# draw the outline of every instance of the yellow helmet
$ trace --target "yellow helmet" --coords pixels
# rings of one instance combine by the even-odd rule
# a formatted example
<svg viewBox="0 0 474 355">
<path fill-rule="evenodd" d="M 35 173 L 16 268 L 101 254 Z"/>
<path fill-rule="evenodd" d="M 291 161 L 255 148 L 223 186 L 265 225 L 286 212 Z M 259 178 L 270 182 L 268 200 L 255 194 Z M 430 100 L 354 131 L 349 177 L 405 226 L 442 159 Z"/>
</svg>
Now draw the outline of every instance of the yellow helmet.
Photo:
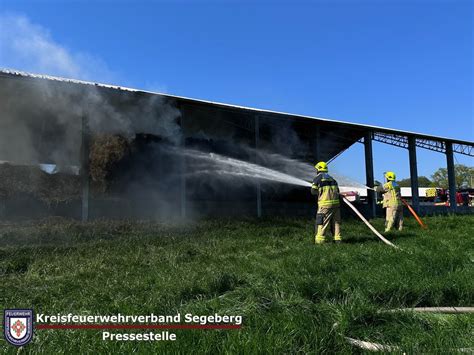
<svg viewBox="0 0 474 355">
<path fill-rule="evenodd" d="M 319 162 L 315 165 L 315 169 L 319 172 L 328 172 L 328 170 L 327 163 L 325 162 Z"/>
<path fill-rule="evenodd" d="M 394 172 L 388 171 L 390 172 L 385 172 L 385 177 L 387 180 L 388 181 L 392 181 L 396 179 L 396 176 Z"/>
</svg>

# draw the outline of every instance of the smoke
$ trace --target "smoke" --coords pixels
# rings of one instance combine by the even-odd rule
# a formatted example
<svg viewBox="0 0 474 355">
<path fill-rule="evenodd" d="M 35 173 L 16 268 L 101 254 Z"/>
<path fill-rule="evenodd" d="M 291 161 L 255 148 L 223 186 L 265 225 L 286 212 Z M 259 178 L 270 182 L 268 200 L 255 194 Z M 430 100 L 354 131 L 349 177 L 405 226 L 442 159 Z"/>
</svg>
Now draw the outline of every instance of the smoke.
<svg viewBox="0 0 474 355">
<path fill-rule="evenodd" d="M 78 171 L 82 137 L 81 131 L 83 118 L 87 120 L 90 135 L 121 135 L 131 142 L 141 133 L 157 136 L 174 146 L 181 141 L 181 130 L 178 122 L 181 114 L 172 100 L 160 96 L 114 90 L 92 85 L 71 83 L 67 81 L 34 79 L 18 80 L 12 77 L 3 79 L 0 88 L 0 105 L 2 112 L 0 119 L 0 162 L 5 161 L 13 164 L 46 166 L 49 173 Z M 18 70 L 77 79 L 109 82 L 117 77 L 102 60 L 92 55 L 71 50 L 57 42 L 46 28 L 31 22 L 26 16 L 0 13 L 0 67 L 16 69 L 3 71 L 13 74 Z M 123 197 L 142 200 L 134 206 L 139 216 L 144 215 L 144 210 L 173 210 L 168 203 L 170 192 L 163 188 L 156 188 L 156 176 L 148 172 L 148 165 L 156 163 L 152 158 L 132 174 L 136 178 L 128 180 L 129 186 L 123 189 Z M 4 184 L 0 188 L 10 188 Z M 148 198 L 148 205 L 143 201 Z"/>
<path fill-rule="evenodd" d="M 226 141 L 228 151 L 248 157 L 257 164 L 221 154 L 207 153 L 197 150 L 180 148 L 179 144 L 184 138 L 178 120 L 181 114 L 172 100 L 161 96 L 119 91 L 96 86 L 48 80 L 23 81 L 4 79 L 0 88 L 0 104 L 2 111 L 0 122 L 0 160 L 29 164 L 49 163 L 59 166 L 79 165 L 80 157 L 82 119 L 86 117 L 91 135 L 120 135 L 132 142 L 138 133 L 160 137 L 169 146 L 168 150 L 150 146 L 149 156 L 143 155 L 141 162 L 131 165 L 123 176 L 122 193 L 137 201 L 137 216 L 142 216 L 145 210 L 155 216 L 154 210 L 176 213 L 176 199 L 179 194 L 180 162 L 186 160 L 186 177 L 205 182 L 209 189 L 217 189 L 211 182 L 219 181 L 230 188 L 237 185 L 247 186 L 257 180 L 262 182 L 262 188 L 280 183 L 303 187 L 307 187 L 316 174 L 311 164 L 291 158 L 309 150 L 308 146 L 301 139 L 290 121 L 281 121 L 276 124 L 268 124 L 267 147 L 256 150 L 248 146 L 248 138 L 244 143 L 237 130 L 229 128 L 229 124 L 219 116 L 214 122 L 206 117 L 187 121 L 187 136 L 202 140 L 215 140 Z M 31 22 L 27 17 L 9 14 L 0 15 L 0 66 L 19 68 L 23 70 L 80 79 L 109 80 L 114 75 L 101 60 L 93 56 L 72 51 L 56 42 L 47 29 Z M 338 175 L 334 175 L 341 185 L 364 187 Z"/>
<path fill-rule="evenodd" d="M 44 80 L 24 85 L 12 81 L 4 80 L 1 89 L 2 118 L 0 122 L 0 160 L 5 160 L 22 163 L 78 164 L 81 138 L 80 131 L 82 118 L 86 117 L 92 134 L 120 134 L 132 140 L 135 133 L 144 132 L 161 136 L 177 144 L 180 139 L 180 130 L 177 120 L 180 114 L 174 106 L 158 96 L 149 96 L 137 98 L 133 104 L 127 104 L 126 99 L 114 98 L 93 86 L 66 84 L 61 85 L 57 82 Z M 89 54 L 70 50 L 55 41 L 48 29 L 33 23 L 25 16 L 3 12 L 0 16 L 0 67 L 14 67 L 21 70 L 78 79 L 109 80 L 116 76 L 102 60 Z"/>
<path fill-rule="evenodd" d="M 0 67 L 7 68 L 13 68 L 31 72 L 40 73 L 78 79 L 89 80 L 98 80 L 110 82 L 115 76 L 112 72 L 102 60 L 87 53 L 78 52 L 72 51 L 61 45 L 54 40 L 49 30 L 37 24 L 32 23 L 26 16 L 17 14 L 7 13 L 2 13 L 0 16 Z"/>
<path fill-rule="evenodd" d="M 80 155 L 82 118 L 86 116 L 91 135 L 106 134 L 121 135 L 131 140 L 138 133 L 152 134 L 163 138 L 174 144 L 180 143 L 181 135 L 178 119 L 181 112 L 163 97 L 146 95 L 134 98 L 133 102 L 124 96 L 115 97 L 100 91 L 97 87 L 87 85 L 67 84 L 46 80 L 39 82 L 22 84 L 18 81 L 5 79 L 0 89 L 2 105 L 2 118 L 0 122 L 0 160 L 25 163 L 78 164 Z"/>
<path fill-rule="evenodd" d="M 288 156 L 294 156 L 296 152 L 301 151 L 305 149 L 304 145 L 301 140 L 297 133 L 293 128 L 293 122 L 286 120 L 278 122 L 278 125 L 270 125 L 272 145 L 274 146 L 278 153 Z"/>
</svg>

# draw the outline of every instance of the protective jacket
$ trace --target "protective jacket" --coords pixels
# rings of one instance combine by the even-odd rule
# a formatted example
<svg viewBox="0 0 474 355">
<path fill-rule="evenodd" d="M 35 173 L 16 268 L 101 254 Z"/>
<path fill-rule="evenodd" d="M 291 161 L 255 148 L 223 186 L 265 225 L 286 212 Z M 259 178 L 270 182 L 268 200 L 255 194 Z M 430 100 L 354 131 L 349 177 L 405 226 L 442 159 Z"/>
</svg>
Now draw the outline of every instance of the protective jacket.
<svg viewBox="0 0 474 355">
<path fill-rule="evenodd" d="M 329 174 L 325 173 L 319 173 L 313 181 L 311 191 L 312 194 L 317 196 L 318 200 L 318 206 L 330 208 L 339 206 L 339 189 L 336 180 L 332 178 Z"/>
<path fill-rule="evenodd" d="M 397 182 L 395 181 L 389 181 L 383 185 L 383 193 L 384 191 L 383 200 L 383 206 L 384 208 L 389 207 L 398 207 L 402 205 L 401 199 L 400 188 Z"/>
</svg>

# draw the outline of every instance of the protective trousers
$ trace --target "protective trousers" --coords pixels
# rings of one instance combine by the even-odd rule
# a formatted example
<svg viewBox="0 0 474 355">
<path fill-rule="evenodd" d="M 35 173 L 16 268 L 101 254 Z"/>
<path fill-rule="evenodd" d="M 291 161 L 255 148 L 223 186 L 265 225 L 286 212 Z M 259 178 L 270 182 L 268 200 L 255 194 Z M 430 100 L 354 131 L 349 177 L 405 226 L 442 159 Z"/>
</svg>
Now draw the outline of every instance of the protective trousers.
<svg viewBox="0 0 474 355">
<path fill-rule="evenodd" d="M 398 206 L 396 207 L 388 207 L 386 208 L 386 212 L 385 233 L 393 229 L 391 228 L 395 228 L 401 231 L 403 227 L 403 206 Z"/>
<path fill-rule="evenodd" d="M 316 230 L 315 243 L 320 244 L 325 243 L 326 235 L 332 231 L 334 236 L 334 241 L 341 241 L 340 228 L 341 218 L 339 205 L 335 207 L 319 207 L 316 216 Z"/>
</svg>

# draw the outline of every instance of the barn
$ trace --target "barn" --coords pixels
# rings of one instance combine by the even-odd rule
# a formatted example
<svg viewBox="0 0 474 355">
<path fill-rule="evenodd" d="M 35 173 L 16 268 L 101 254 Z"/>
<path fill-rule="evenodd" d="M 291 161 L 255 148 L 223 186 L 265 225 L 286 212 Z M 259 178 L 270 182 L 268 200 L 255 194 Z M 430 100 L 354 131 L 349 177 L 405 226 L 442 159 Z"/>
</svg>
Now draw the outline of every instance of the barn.
<svg viewBox="0 0 474 355">
<path fill-rule="evenodd" d="M 446 156 L 451 204 L 445 211 L 463 212 L 455 202 L 454 153 L 474 156 L 474 142 L 319 118 L 232 105 L 114 86 L 8 70 L 1 70 L 0 75 L 0 218 L 27 218 L 57 215 L 86 220 L 90 218 L 124 218 L 147 219 L 193 218 L 211 216 L 311 215 L 315 204 L 308 195 L 307 188 L 278 182 L 230 177 L 220 170 L 218 162 L 212 161 L 212 169 L 204 165 L 212 159 L 230 159 L 282 171 L 281 161 L 285 159 L 307 162 L 329 161 L 354 144 L 363 143 L 365 155 L 366 186 L 374 187 L 372 142 L 377 141 L 407 149 L 409 156 L 413 207 L 421 213 L 429 212 L 427 208 L 419 205 L 416 148 L 433 150 Z M 367 200 L 359 207 L 371 218 L 377 213 L 374 193 L 368 189 Z"/>
</svg>

